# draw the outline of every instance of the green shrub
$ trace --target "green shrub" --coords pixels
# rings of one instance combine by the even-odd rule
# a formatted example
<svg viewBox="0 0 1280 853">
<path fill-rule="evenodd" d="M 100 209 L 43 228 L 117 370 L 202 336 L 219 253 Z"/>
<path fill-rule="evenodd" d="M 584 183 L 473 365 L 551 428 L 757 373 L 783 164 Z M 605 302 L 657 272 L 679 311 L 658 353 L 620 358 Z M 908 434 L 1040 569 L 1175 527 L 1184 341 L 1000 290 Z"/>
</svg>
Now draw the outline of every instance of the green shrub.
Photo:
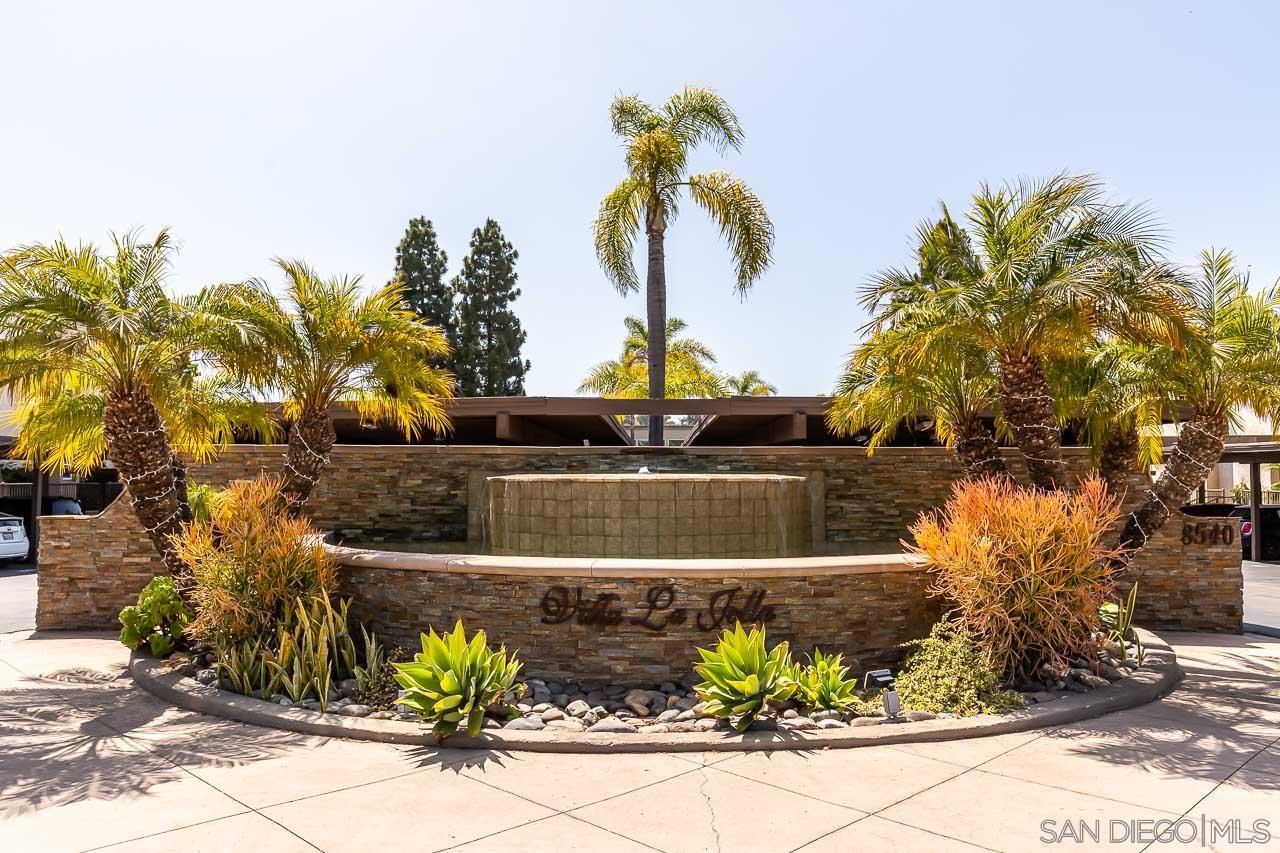
<svg viewBox="0 0 1280 853">
<path fill-rule="evenodd" d="M 273 638 L 278 622 L 290 612 L 297 598 L 326 597 L 336 584 L 336 564 L 323 548 L 316 531 L 303 519 L 287 517 L 280 493 L 281 480 L 275 476 L 234 483 L 209 505 L 209 518 L 188 523 L 174 538 L 176 552 L 192 570 L 194 602 L 198 613 L 190 628 L 193 636 L 223 651 L 243 642 Z"/>
<path fill-rule="evenodd" d="M 214 508 L 223 497 L 223 491 L 207 483 L 189 481 L 187 488 L 188 503 L 194 520 L 207 522 L 212 516 Z"/>
<path fill-rule="evenodd" d="M 1099 607 L 1114 588 L 1114 564 L 1118 553 L 1102 543 L 1119 516 L 1116 500 L 1108 495 L 1103 480 L 1093 477 L 1082 481 L 1075 492 L 1048 492 L 1022 487 L 1000 478 L 959 483 L 942 511 L 926 513 L 910 528 L 917 545 L 910 547 L 936 579 L 932 590 L 954 606 L 953 615 L 977 638 L 987 662 L 1003 677 L 1017 682 L 1034 680 L 1043 664 L 1059 669 L 1093 647 Z"/>
<path fill-rule="evenodd" d="M 707 703 L 706 709 L 710 714 L 723 718 L 739 717 L 735 727 L 744 732 L 771 703 L 786 700 L 795 692 L 796 684 L 792 677 L 794 668 L 786 641 L 766 652 L 766 633 L 763 627 L 753 628 L 748 634 L 738 622 L 733 630 L 725 630 L 714 651 L 698 648 L 702 663 L 695 667 L 695 672 L 704 680 L 695 688 L 700 699 Z"/>
<path fill-rule="evenodd" d="M 411 662 L 394 664 L 395 679 L 406 692 L 398 702 L 416 711 L 424 720 L 434 723 L 433 731 L 438 740 L 453 735 L 464 720 L 468 734 L 475 736 L 481 731 L 486 708 L 514 686 L 521 664 L 513 655 L 509 660 L 505 645 L 495 652 L 488 647 L 485 631 L 477 631 L 468 643 L 463 625 L 460 619 L 453 630 L 442 637 L 429 628 L 430 634 L 421 634 L 422 650 Z"/>
<path fill-rule="evenodd" d="M 119 641 L 131 649 L 136 649 L 145 644 L 153 655 L 160 657 L 168 656 L 182 641 L 183 632 L 191 622 L 190 612 L 177 591 L 172 578 L 163 576 L 153 578 L 140 593 L 137 604 L 123 608 L 118 616 L 122 627 L 119 637 Z"/>
<path fill-rule="evenodd" d="M 327 710 L 328 694 L 333 684 L 353 674 L 356 664 L 355 646 L 348 632 L 347 612 L 350 602 L 341 600 L 336 610 L 326 596 L 317 596 L 304 603 L 303 599 L 296 599 L 290 614 L 277 628 L 277 640 L 273 652 L 267 656 L 267 664 L 272 674 L 271 692 L 278 690 L 295 702 L 310 698 L 318 699 L 322 711 Z"/>
<path fill-rule="evenodd" d="M 856 690 L 856 681 L 847 677 L 849 668 L 842 664 L 842 655 L 825 655 L 815 648 L 809 664 L 805 666 L 796 665 L 793 676 L 796 686 L 795 698 L 808 708 L 837 711 L 843 713 L 852 709 L 860 703 Z"/>
<path fill-rule="evenodd" d="M 908 644 L 913 650 L 905 660 L 895 682 L 904 709 L 964 715 L 980 713 L 1003 713 L 1023 707 L 1023 699 L 1018 692 L 1002 690 L 999 685 L 999 677 L 986 661 L 973 634 L 962 625 L 944 621 L 934 625 L 928 638 Z"/>
</svg>

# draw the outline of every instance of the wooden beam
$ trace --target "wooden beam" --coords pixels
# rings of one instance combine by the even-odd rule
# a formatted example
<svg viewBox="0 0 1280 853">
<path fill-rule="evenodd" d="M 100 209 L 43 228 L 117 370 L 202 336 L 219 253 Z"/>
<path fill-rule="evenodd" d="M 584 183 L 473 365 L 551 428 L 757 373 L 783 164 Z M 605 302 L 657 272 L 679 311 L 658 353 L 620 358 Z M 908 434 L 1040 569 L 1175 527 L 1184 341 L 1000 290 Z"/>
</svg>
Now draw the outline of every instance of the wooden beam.
<svg viewBox="0 0 1280 853">
<path fill-rule="evenodd" d="M 753 442 L 765 444 L 780 444 L 797 441 L 803 441 L 807 436 L 807 415 L 803 412 L 793 412 L 775 418 L 750 433 L 749 439 Z"/>
<path fill-rule="evenodd" d="M 525 440 L 524 420 L 518 416 L 514 417 L 507 411 L 498 411 L 496 415 L 495 431 L 497 440 L 517 442 Z"/>
</svg>

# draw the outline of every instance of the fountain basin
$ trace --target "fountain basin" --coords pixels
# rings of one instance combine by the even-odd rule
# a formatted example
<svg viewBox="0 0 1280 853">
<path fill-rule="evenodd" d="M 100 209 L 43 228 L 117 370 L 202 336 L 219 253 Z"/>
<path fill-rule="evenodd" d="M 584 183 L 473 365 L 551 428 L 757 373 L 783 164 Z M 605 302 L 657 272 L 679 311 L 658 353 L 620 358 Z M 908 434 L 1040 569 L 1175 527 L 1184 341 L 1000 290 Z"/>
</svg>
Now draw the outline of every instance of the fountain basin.
<svg viewBox="0 0 1280 853">
<path fill-rule="evenodd" d="M 482 534 L 486 550 L 496 555 L 625 558 L 755 558 L 796 557 L 813 553 L 809 485 L 805 477 L 769 474 L 636 474 L 527 474 L 487 477 L 482 502 Z"/>
<path fill-rule="evenodd" d="M 492 641 L 517 652 L 531 675 L 644 686 L 691 677 L 698 647 L 713 646 L 719 633 L 737 622 L 767 626 L 771 642 L 788 639 L 800 660 L 816 645 L 829 652 L 841 652 L 855 671 L 893 665 L 903 656 L 902 643 L 923 637 L 941 614 L 941 601 L 928 595 L 931 578 L 918 561 L 906 554 L 755 559 L 654 559 L 564 558 L 391 551 L 329 544 L 328 549 L 340 566 L 340 595 L 352 599 L 352 616 L 372 628 L 387 645 L 416 649 L 423 629 L 446 630 L 461 618 L 469 629 L 484 627 Z"/>
</svg>

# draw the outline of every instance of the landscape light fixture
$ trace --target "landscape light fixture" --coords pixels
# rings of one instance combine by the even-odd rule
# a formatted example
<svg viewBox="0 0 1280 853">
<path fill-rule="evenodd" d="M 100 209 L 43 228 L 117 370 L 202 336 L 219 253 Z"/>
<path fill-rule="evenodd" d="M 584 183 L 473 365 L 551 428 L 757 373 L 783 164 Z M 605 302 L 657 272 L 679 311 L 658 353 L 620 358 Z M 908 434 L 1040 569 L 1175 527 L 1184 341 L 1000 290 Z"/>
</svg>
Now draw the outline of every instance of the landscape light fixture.
<svg viewBox="0 0 1280 853">
<path fill-rule="evenodd" d="M 864 676 L 864 690 L 874 687 L 884 691 L 882 698 L 885 713 L 888 721 L 898 721 L 901 710 L 901 705 L 899 697 L 895 689 L 894 677 L 891 671 L 887 669 L 868 671 Z"/>
</svg>

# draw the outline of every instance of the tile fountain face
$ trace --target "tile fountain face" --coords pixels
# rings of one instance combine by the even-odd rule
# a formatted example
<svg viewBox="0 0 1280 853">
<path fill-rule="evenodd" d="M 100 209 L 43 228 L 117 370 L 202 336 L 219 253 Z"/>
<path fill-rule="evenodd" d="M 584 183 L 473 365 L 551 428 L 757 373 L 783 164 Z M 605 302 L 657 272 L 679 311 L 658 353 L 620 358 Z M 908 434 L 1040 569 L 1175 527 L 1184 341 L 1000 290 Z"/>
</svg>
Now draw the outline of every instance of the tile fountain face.
<svg viewBox="0 0 1280 853">
<path fill-rule="evenodd" d="M 804 477 L 766 474 L 641 474 L 528 474 L 492 477 L 486 480 L 483 517 L 483 534 L 486 546 L 496 555 L 636 558 L 757 558 L 802 556 L 810 553 L 811 535 L 807 481 Z"/>
</svg>

